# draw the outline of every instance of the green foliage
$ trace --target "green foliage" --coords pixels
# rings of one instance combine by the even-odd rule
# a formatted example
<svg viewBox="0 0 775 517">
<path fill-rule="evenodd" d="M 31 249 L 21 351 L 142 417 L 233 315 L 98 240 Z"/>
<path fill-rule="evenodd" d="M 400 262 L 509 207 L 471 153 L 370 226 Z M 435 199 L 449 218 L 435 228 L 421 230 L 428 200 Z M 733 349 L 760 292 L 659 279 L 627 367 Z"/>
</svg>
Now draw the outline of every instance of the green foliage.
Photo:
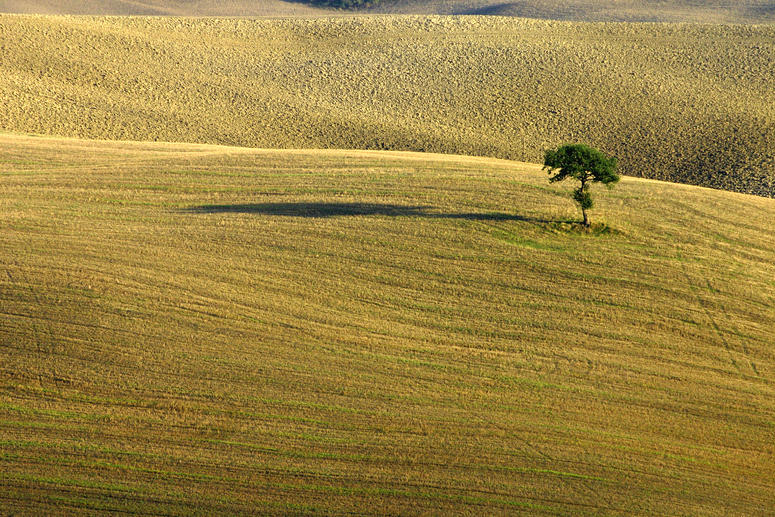
<svg viewBox="0 0 775 517">
<path fill-rule="evenodd" d="M 574 191 L 574 199 L 579 205 L 584 210 L 593 208 L 593 203 L 590 192 L 586 191 L 580 187 Z"/>
<path fill-rule="evenodd" d="M 550 178 L 550 182 L 562 181 L 568 177 L 578 179 L 584 184 L 588 182 L 600 182 L 608 185 L 617 182 L 620 178 L 616 172 L 617 162 L 616 158 L 607 156 L 600 151 L 583 144 L 571 144 L 562 146 L 555 150 L 545 150 L 544 168 L 553 171 L 559 169 L 558 173 Z"/>
<path fill-rule="evenodd" d="M 550 178 L 550 182 L 562 181 L 569 177 L 579 181 L 580 185 L 574 192 L 573 198 L 582 210 L 584 226 L 590 226 L 586 211 L 593 207 L 593 201 L 588 187 L 593 183 L 602 183 L 610 188 L 615 183 L 619 181 L 620 177 L 617 173 L 617 161 L 615 157 L 610 157 L 598 150 L 583 144 L 568 144 L 555 149 L 546 150 L 544 158 L 544 169 L 548 169 L 550 174 L 555 173 Z"/>
</svg>

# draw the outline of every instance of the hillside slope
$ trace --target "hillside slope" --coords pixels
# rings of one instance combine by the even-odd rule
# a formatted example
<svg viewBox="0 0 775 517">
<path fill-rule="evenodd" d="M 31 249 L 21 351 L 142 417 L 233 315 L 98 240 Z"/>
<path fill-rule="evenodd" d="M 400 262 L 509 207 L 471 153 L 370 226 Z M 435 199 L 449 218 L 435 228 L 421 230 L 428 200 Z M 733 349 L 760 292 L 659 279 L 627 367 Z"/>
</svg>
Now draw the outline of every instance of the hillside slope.
<svg viewBox="0 0 775 517">
<path fill-rule="evenodd" d="M 309 2 L 273 0 L 106 0 L 0 0 L 0 13 L 42 14 L 47 15 L 116 15 L 125 16 L 129 15 L 200 16 L 300 16 L 330 12 L 331 10 L 317 8 Z"/>
<path fill-rule="evenodd" d="M 495 15 L 562 20 L 591 21 L 636 21 L 723 23 L 775 23 L 775 3 L 771 0 L 704 0 L 700 2 L 688 0 L 664 0 L 657 2 L 645 0 L 536 0 L 372 0 L 371 12 L 399 14 L 436 14 Z M 114 15 L 234 16 L 295 16 L 323 12 L 321 5 L 343 5 L 354 0 L 315 0 L 305 1 L 259 0 L 62 0 L 0 0 L 0 13 Z"/>
<path fill-rule="evenodd" d="M 14 131 L 109 139 L 184 141 L 261 147 L 395 149 L 492 156 L 539 162 L 545 148 L 569 141 L 585 141 L 619 157 L 624 173 L 768 195 L 775 191 L 775 27 L 625 24 L 578 24 L 489 17 L 375 17 L 267 20 L 149 18 L 87 18 L 0 16 L 0 128 Z"/>
<path fill-rule="evenodd" d="M 568 515 L 764 515 L 775 505 L 775 200 L 630 178 L 600 197 L 592 218 L 612 228 L 607 234 L 579 235 L 567 221 L 578 216 L 564 185 L 550 185 L 538 166 L 488 159 L 388 152 L 255 150 L 206 146 L 96 142 L 1 135 L 0 150 L 0 504 L 7 513 L 110 512 L 175 515 L 226 513 L 418 514 L 422 513 Z"/>
<path fill-rule="evenodd" d="M 758 24 L 775 22 L 775 3 L 771 0 L 746 0 L 731 2 L 727 0 L 705 0 L 701 1 L 673 0 L 650 1 L 646 0 L 505 0 L 397 0 L 381 2 L 372 10 L 378 12 L 413 14 L 455 14 L 512 16 L 556 20 L 585 21 L 666 22 L 717 23 L 751 23 Z"/>
</svg>

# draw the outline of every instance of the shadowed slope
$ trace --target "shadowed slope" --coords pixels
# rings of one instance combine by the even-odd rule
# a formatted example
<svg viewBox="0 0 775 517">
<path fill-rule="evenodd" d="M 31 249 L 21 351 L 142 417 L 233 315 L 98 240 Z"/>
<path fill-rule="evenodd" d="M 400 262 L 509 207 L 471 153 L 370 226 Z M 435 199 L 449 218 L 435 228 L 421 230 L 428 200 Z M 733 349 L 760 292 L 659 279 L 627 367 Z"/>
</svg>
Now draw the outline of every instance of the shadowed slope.
<svg viewBox="0 0 775 517">
<path fill-rule="evenodd" d="M 604 235 L 578 235 L 563 221 L 579 218 L 566 187 L 550 183 L 537 165 L 465 157 L 375 152 L 254 150 L 208 146 L 83 141 L 0 135 L 0 501 L 7 514 L 122 513 L 171 515 L 257 513 L 385 514 L 674 515 L 757 515 L 772 507 L 775 488 L 775 357 L 775 200 L 630 178 L 600 196 L 592 218 L 617 230 Z M 514 216 L 487 220 L 486 213 Z"/>
<path fill-rule="evenodd" d="M 775 23 L 775 4 L 770 0 L 746 0 L 731 2 L 727 0 L 706 0 L 700 1 L 674 0 L 653 1 L 643 0 L 519 0 L 512 1 L 493 0 L 398 0 L 382 2 L 374 9 L 379 12 L 429 14 L 465 14 L 511 16 L 557 20 L 580 21 L 674 22 L 725 23 Z"/>
<path fill-rule="evenodd" d="M 7 16 L 0 18 L 0 43 L 4 48 L 0 69 L 0 127 L 16 131 L 117 139 L 189 141 L 267 147 L 401 149 L 504 157 L 539 162 L 545 148 L 581 140 L 619 158 L 624 173 L 768 195 L 775 193 L 775 71 L 775 27 L 675 25 L 594 25 L 483 17 L 359 17 L 324 19 L 262 20 L 75 18 Z"/>
<path fill-rule="evenodd" d="M 739 0 L 734 2 L 717 0 L 690 1 L 684 0 L 665 0 L 657 2 L 645 0 L 620 0 L 613 2 L 609 0 L 518 0 L 514 1 L 492 0 L 372 0 L 371 12 L 402 14 L 472 14 L 514 16 L 547 19 L 590 21 L 636 21 L 730 23 L 771 23 L 775 21 L 775 4 L 770 0 Z M 340 5 L 358 3 L 351 0 L 312 0 L 308 1 L 256 0 L 59 0 L 0 0 L 0 12 L 42 14 L 136 15 L 217 16 L 295 16 L 338 11 L 321 9 L 320 5 Z"/>
</svg>

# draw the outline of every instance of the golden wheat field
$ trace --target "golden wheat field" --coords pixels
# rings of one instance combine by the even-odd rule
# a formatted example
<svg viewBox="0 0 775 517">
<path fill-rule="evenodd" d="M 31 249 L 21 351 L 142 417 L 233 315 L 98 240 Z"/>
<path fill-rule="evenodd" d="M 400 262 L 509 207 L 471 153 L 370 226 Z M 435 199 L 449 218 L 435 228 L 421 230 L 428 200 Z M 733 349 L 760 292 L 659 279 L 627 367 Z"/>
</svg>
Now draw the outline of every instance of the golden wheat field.
<svg viewBox="0 0 775 517">
<path fill-rule="evenodd" d="M 676 24 L 597 24 L 541 21 L 499 17 L 390 16 L 278 19 L 67 17 L 0 15 L 0 128 L 10 131 L 108 139 L 176 141 L 281 148 L 347 148 L 407 150 L 500 157 L 532 162 L 541 161 L 544 148 L 581 140 L 619 157 L 623 173 L 771 196 L 775 193 L 775 26 Z"/>
<path fill-rule="evenodd" d="M 0 506 L 6 514 L 124 513 L 170 515 L 237 513 L 390 515 L 394 514 L 667 515 L 771 515 L 775 507 L 775 199 L 625 177 L 613 191 L 596 190 L 595 233 L 578 233 L 568 186 L 549 183 L 538 166 L 494 159 L 415 153 L 331 150 L 264 150 L 186 144 L 107 142 L 2 134 L 0 140 Z"/>
</svg>

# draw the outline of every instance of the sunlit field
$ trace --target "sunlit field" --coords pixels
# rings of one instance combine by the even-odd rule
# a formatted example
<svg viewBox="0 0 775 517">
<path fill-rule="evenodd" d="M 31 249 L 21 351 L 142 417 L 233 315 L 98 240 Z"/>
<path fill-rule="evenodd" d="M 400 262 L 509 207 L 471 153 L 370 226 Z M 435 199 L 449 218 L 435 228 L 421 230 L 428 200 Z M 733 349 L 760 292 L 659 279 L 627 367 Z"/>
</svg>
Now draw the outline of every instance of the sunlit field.
<svg viewBox="0 0 775 517">
<path fill-rule="evenodd" d="M 766 515 L 775 508 L 775 221 L 775 200 L 627 177 L 611 191 L 597 190 L 592 233 L 580 232 L 568 185 L 549 184 L 539 166 L 502 160 L 414 153 L 320 150 L 265 150 L 193 145 L 89 141 L 1 135 L 0 148 L 0 505 L 5 513 L 40 514 L 114 512 L 171 515 L 226 513 L 633 515 Z"/>
</svg>

